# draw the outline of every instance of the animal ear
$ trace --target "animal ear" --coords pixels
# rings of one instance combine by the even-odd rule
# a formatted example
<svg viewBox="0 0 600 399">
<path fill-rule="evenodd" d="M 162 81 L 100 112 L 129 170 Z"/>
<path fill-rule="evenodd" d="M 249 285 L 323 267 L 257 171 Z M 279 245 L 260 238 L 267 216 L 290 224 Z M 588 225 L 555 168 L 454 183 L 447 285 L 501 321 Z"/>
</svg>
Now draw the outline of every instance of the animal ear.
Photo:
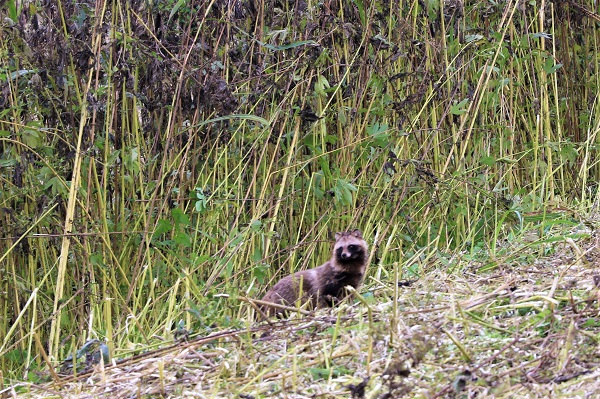
<svg viewBox="0 0 600 399">
<path fill-rule="evenodd" d="M 362 236 L 362 232 L 360 230 L 356 229 L 351 232 L 352 235 L 358 238 L 363 238 Z"/>
<path fill-rule="evenodd" d="M 337 241 L 341 238 L 342 234 L 342 233 L 339 232 L 334 235 L 336 236 L 334 236 L 336 241 Z"/>
</svg>

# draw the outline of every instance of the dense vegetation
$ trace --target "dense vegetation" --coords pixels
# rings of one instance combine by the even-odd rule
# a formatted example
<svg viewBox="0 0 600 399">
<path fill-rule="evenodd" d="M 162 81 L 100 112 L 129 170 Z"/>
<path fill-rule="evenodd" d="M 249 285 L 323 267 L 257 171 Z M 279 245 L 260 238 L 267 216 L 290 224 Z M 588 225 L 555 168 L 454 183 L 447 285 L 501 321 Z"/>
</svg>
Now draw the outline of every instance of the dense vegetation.
<svg viewBox="0 0 600 399">
<path fill-rule="evenodd" d="M 37 378 L 35 371 L 46 368 L 44 357 L 58 363 L 93 338 L 103 340 L 117 358 L 153 343 L 156 336 L 172 337 L 177 327 L 198 333 L 253 322 L 252 308 L 245 298 L 259 298 L 271 283 L 285 273 L 320 264 L 328 258 L 333 232 L 360 227 L 374 250 L 366 284 L 418 277 L 433 267 L 458 273 L 452 253 L 477 262 L 481 273 L 553 250 L 544 244 L 558 240 L 555 227 L 581 226 L 598 201 L 600 106 L 597 95 L 600 85 L 600 32 L 593 2 L 507 1 L 276 1 L 23 1 L 4 2 L 0 48 L 0 293 L 0 369 L 5 379 Z M 534 231 L 534 243 L 519 238 Z"/>
</svg>

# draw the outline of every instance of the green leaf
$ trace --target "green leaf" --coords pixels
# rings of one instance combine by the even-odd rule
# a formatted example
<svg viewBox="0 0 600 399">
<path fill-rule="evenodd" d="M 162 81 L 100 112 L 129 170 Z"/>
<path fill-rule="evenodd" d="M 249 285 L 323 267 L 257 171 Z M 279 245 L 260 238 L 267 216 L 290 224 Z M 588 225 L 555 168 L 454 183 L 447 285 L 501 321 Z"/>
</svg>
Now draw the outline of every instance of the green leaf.
<svg viewBox="0 0 600 399">
<path fill-rule="evenodd" d="M 49 178 L 45 184 L 44 185 L 44 189 L 52 188 L 51 189 L 51 191 L 53 195 L 61 194 L 66 197 L 67 191 L 65 186 L 64 186 L 62 181 L 56 176 L 52 176 L 54 177 Z"/>
<path fill-rule="evenodd" d="M 480 163 L 485 165 L 489 167 L 491 167 L 496 163 L 496 159 L 494 157 L 487 155 L 489 156 L 482 156 L 480 159 Z"/>
<path fill-rule="evenodd" d="M 578 152 L 574 144 L 569 142 L 565 142 L 567 143 L 563 143 L 560 147 L 560 155 L 565 158 L 571 163 L 575 162 L 578 156 Z"/>
<path fill-rule="evenodd" d="M 450 110 L 451 114 L 456 115 L 461 115 L 468 111 L 467 110 L 466 104 L 467 105 L 469 100 L 467 98 L 456 104 L 452 105 Z"/>
<path fill-rule="evenodd" d="M 251 230 L 255 232 L 259 232 L 262 225 L 261 221 L 259 220 L 253 220 L 250 224 L 250 226 Z"/>
<path fill-rule="evenodd" d="M 40 130 L 35 129 L 31 129 L 25 128 L 20 132 L 21 138 L 26 145 L 30 147 L 35 149 L 41 146 L 42 142 L 42 136 L 39 131 Z"/>
<path fill-rule="evenodd" d="M 159 219 L 157 226 L 153 234 L 152 238 L 153 240 L 161 235 L 171 231 L 173 227 L 171 223 L 168 220 L 164 219 Z"/>
<path fill-rule="evenodd" d="M 479 34 L 468 34 L 470 35 L 465 35 L 465 42 L 467 43 L 478 42 L 484 39 L 484 36 Z"/>
<path fill-rule="evenodd" d="M 323 199 L 325 194 L 325 192 L 322 187 L 324 179 L 324 174 L 322 170 L 313 174 L 314 178 L 313 190 L 314 194 L 317 199 Z"/>
<path fill-rule="evenodd" d="M 263 257 L 262 252 L 260 248 L 255 248 L 252 255 L 252 260 L 254 263 L 258 263 L 261 262 Z"/>
<path fill-rule="evenodd" d="M 174 208 L 171 212 L 173 218 L 176 224 L 176 225 L 180 225 L 189 226 L 190 224 L 190 220 L 189 216 L 184 213 L 180 208 Z"/>
<path fill-rule="evenodd" d="M 104 262 L 104 258 L 103 254 L 99 253 L 95 253 L 90 255 L 90 262 L 92 265 L 101 267 L 105 268 L 106 266 L 106 264 Z"/>
<path fill-rule="evenodd" d="M 13 21 L 17 21 L 18 19 L 17 4 L 16 0 L 11 0 L 13 1 L 8 1 L 7 7 L 8 9 L 8 14 L 11 20 Z"/>
<path fill-rule="evenodd" d="M 195 190 L 195 194 L 197 199 L 198 199 L 195 203 L 195 210 L 199 213 L 203 213 L 207 208 L 208 200 L 202 188 L 196 186 Z"/>
<path fill-rule="evenodd" d="M 169 15 L 169 22 L 172 18 L 177 12 L 181 7 L 181 6 L 185 4 L 187 0 L 178 0 L 177 2 L 172 9 Z"/>
<path fill-rule="evenodd" d="M 430 21 L 434 21 L 438 18 L 440 5 L 440 1 L 438 0 L 429 0 L 427 3 L 427 10 Z"/>
<path fill-rule="evenodd" d="M 355 192 L 359 190 L 355 186 L 344 179 L 337 179 L 336 185 L 333 189 L 336 201 L 343 205 L 348 206 L 352 204 L 352 192 Z"/>
<path fill-rule="evenodd" d="M 549 34 L 544 32 L 540 32 L 538 33 L 532 33 L 531 36 L 533 38 L 539 38 L 552 39 L 552 35 Z"/>
<path fill-rule="evenodd" d="M 14 80 L 20 77 L 31 73 L 35 73 L 37 71 L 33 70 L 19 70 L 10 73 L 10 80 Z"/>
<path fill-rule="evenodd" d="M 244 235 L 242 234 L 237 233 L 236 231 L 232 231 L 232 234 L 230 234 L 231 243 L 230 241 L 229 246 L 231 248 L 237 247 L 236 246 L 239 244 L 244 240 Z M 233 235 L 233 239 L 232 237 Z"/>
<path fill-rule="evenodd" d="M 107 162 L 107 166 L 113 166 L 120 158 L 121 150 L 114 150 L 109 153 Z"/>
<path fill-rule="evenodd" d="M 591 328 L 595 328 L 600 327 L 600 319 L 592 318 L 588 318 L 582 325 L 582 326 L 589 329 Z"/>
<path fill-rule="evenodd" d="M 322 368 L 308 368 L 308 370 L 312 376 L 313 380 L 317 380 L 321 379 L 328 378 L 330 374 L 330 369 Z"/>
<path fill-rule="evenodd" d="M 26 355 L 26 351 L 17 348 L 6 352 L 4 354 L 4 358 L 8 361 L 20 363 L 26 362 L 25 361 L 27 357 Z"/>
<path fill-rule="evenodd" d="M 187 233 L 183 232 L 179 232 L 173 237 L 173 241 L 177 244 L 186 247 L 191 247 L 192 245 L 192 241 L 190 237 Z"/>
<path fill-rule="evenodd" d="M 318 95 L 325 97 L 326 95 L 326 90 L 330 88 L 330 85 L 328 81 L 324 76 L 320 75 L 317 78 L 317 80 L 314 85 L 315 91 Z"/>
<path fill-rule="evenodd" d="M 260 284 L 264 284 L 266 280 L 267 272 L 269 268 L 269 265 L 263 264 L 257 264 L 253 267 L 252 271 L 253 275 L 257 280 Z"/>
<path fill-rule="evenodd" d="M 360 19 L 361 20 L 361 24 L 364 26 L 366 25 L 366 17 L 365 8 L 363 2 L 360 0 L 353 0 L 353 2 L 356 6 L 358 10 Z"/>
<path fill-rule="evenodd" d="M 544 71 L 548 74 L 551 74 L 555 72 L 559 69 L 562 68 L 563 64 L 556 64 L 554 63 L 554 59 L 552 57 L 548 57 L 545 62 L 543 67 Z"/>
<path fill-rule="evenodd" d="M 7 167 L 14 166 L 17 162 L 17 160 L 15 159 L 0 159 L 0 167 Z"/>
<path fill-rule="evenodd" d="M 223 271 L 222 276 L 226 278 L 230 278 L 232 275 L 234 267 L 234 264 L 231 260 L 227 262 L 226 266 Z"/>
<path fill-rule="evenodd" d="M 133 147 L 129 152 L 123 159 L 125 167 L 127 170 L 132 172 L 136 174 L 140 172 L 139 152 L 139 148 L 137 147 Z"/>
<path fill-rule="evenodd" d="M 382 124 L 377 121 L 376 121 L 372 124 L 367 126 L 366 131 L 368 135 L 373 136 L 383 133 L 387 131 L 389 127 L 387 124 Z"/>
<path fill-rule="evenodd" d="M 385 124 L 382 124 L 377 121 L 375 121 L 372 125 L 368 125 L 366 129 L 367 134 L 369 135 L 371 139 L 367 144 L 371 146 L 378 147 L 386 147 L 389 143 L 389 134 L 387 133 L 389 129 L 389 125 Z"/>
</svg>

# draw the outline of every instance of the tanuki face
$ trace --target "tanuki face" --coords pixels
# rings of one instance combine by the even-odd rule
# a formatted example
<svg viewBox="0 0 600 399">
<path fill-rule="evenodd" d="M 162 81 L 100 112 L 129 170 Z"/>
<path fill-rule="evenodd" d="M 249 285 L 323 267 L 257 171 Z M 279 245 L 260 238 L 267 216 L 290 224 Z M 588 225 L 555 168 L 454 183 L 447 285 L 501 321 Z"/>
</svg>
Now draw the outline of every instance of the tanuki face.
<svg viewBox="0 0 600 399">
<path fill-rule="evenodd" d="M 336 235 L 336 241 L 333 252 L 333 258 L 337 264 L 346 269 L 360 268 L 366 261 L 367 255 L 367 245 L 362 236 L 362 234 L 358 229 L 350 232 L 338 233 Z"/>
</svg>

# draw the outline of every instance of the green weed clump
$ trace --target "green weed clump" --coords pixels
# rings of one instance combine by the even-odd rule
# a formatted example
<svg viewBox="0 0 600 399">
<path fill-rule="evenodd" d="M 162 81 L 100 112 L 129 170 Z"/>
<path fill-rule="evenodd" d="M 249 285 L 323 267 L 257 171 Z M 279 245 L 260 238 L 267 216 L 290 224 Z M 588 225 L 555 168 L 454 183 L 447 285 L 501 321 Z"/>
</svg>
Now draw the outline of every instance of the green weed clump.
<svg viewBox="0 0 600 399">
<path fill-rule="evenodd" d="M 91 339 L 103 341 L 113 357 L 127 356 L 182 331 L 208 333 L 214 329 L 239 326 L 253 318 L 248 303 L 240 297 L 258 297 L 282 274 L 317 265 L 328 259 L 333 232 L 359 227 L 374 250 L 367 283 L 422 275 L 432 264 L 452 270 L 451 251 L 482 262 L 484 271 L 517 259 L 521 247 L 513 243 L 532 233 L 540 251 L 548 251 L 547 243 L 566 238 L 556 232 L 561 226 L 579 226 L 583 217 L 598 200 L 599 56 L 596 20 L 569 2 L 533 4 L 517 2 L 452 2 L 272 1 L 50 2 L 9 0 L 4 8 L 0 41 L 0 218 L 0 369 L 5 379 L 38 378 L 38 371 L 76 354 Z M 578 7 L 594 9 L 591 1 Z"/>
</svg>

